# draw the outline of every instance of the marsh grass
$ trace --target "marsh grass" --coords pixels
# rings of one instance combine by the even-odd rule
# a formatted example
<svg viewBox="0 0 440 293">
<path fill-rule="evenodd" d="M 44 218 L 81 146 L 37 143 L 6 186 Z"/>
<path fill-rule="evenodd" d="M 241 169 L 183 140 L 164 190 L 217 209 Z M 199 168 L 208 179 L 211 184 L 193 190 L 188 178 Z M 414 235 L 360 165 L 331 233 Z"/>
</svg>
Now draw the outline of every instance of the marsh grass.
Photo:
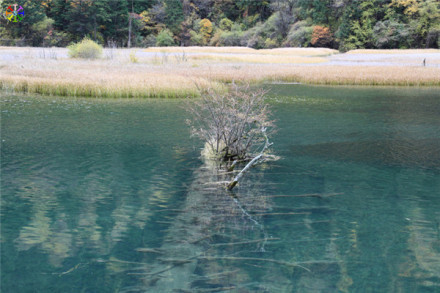
<svg viewBox="0 0 440 293">
<path fill-rule="evenodd" d="M 6 65 L 0 72 L 0 89 L 18 92 L 36 93 L 50 95 L 69 96 L 127 98 L 158 97 L 162 98 L 193 97 L 200 96 L 196 85 L 203 88 L 214 88 L 222 91 L 226 87 L 219 83 L 205 78 L 172 74 L 168 74 L 164 71 L 155 73 L 154 70 L 147 70 L 139 64 L 112 62 L 103 60 L 93 61 L 61 60 L 52 60 L 43 62 L 37 59 L 23 65 L 15 63 Z"/>
<path fill-rule="evenodd" d="M 272 55 L 265 55 L 241 54 L 239 55 L 223 56 L 203 55 L 197 55 L 189 56 L 187 60 L 194 61 L 219 62 L 236 63 L 262 63 L 281 64 L 285 63 L 292 64 L 302 64 L 319 63 L 328 62 L 328 60 L 324 58 L 320 57 L 312 57 L 294 56 Z"/>
<path fill-rule="evenodd" d="M 19 92 L 36 93 L 48 95 L 94 97 L 160 98 L 199 97 L 199 89 L 215 89 L 226 92 L 227 88 L 225 84 L 233 82 L 255 83 L 268 82 L 296 82 L 312 84 L 341 85 L 385 85 L 408 86 L 440 86 L 440 67 L 404 66 L 332 66 L 321 63 L 307 65 L 309 58 L 321 59 L 322 57 L 288 56 L 281 54 L 284 50 L 296 50 L 294 49 L 277 49 L 280 55 L 263 55 L 248 54 L 231 55 L 232 59 L 222 59 L 225 55 L 203 57 L 187 54 L 180 58 L 166 51 L 161 53 L 143 55 L 138 51 L 134 56 L 138 63 L 131 62 L 131 50 L 121 49 L 113 49 L 112 59 L 84 60 L 67 58 L 67 49 L 54 49 L 58 59 L 43 59 L 39 57 L 40 48 L 10 48 L 0 47 L 0 89 Z M 276 58 L 287 60 L 292 58 L 300 63 L 289 62 L 277 63 Z M 203 50 L 222 51 L 228 48 L 203 48 Z M 234 48 L 235 51 L 253 50 L 248 48 Z M 151 56 L 156 56 L 157 63 L 153 64 Z M 257 63 L 254 58 L 259 58 L 266 61 Z"/>
<path fill-rule="evenodd" d="M 158 52 L 177 53 L 181 53 L 183 49 L 183 51 L 187 53 L 202 53 L 225 54 L 243 54 L 266 55 L 280 55 L 303 56 L 326 56 L 338 53 L 338 51 L 336 50 L 325 48 L 283 48 L 269 49 L 257 50 L 252 48 L 244 47 L 203 47 L 193 46 L 191 47 L 152 47 L 143 51 L 148 52 Z"/>
<path fill-rule="evenodd" d="M 440 50 L 438 49 L 359 49 L 355 50 L 352 50 L 345 53 L 348 54 L 417 54 L 432 53 L 436 53 L 440 54 Z"/>
<path fill-rule="evenodd" d="M 208 75 L 211 80 L 227 83 L 234 81 L 241 82 L 259 83 L 264 82 L 286 82 L 311 84 L 334 85 L 364 85 L 368 86 L 372 85 L 415 86 L 440 86 L 440 68 L 434 68 L 390 66 L 385 67 L 379 66 L 368 66 L 363 67 L 359 66 L 287 66 L 267 65 L 262 65 L 222 66 L 217 66 L 216 68 L 200 67 L 192 73 L 196 76 Z"/>
<path fill-rule="evenodd" d="M 35 93 L 46 95 L 84 97 L 119 98 L 171 98 L 194 97 L 198 97 L 199 94 L 196 88 L 188 87 L 186 82 L 180 82 L 172 81 L 175 86 L 171 87 L 165 87 L 158 84 L 137 86 L 132 83 L 124 86 L 115 86 L 109 83 L 105 84 L 98 84 L 91 82 L 75 82 L 62 80 L 50 81 L 40 78 L 34 78 L 30 79 L 21 77 L 19 78 L 0 79 L 0 90 L 10 90 L 14 92 Z M 195 81 L 200 83 L 200 80 Z"/>
</svg>

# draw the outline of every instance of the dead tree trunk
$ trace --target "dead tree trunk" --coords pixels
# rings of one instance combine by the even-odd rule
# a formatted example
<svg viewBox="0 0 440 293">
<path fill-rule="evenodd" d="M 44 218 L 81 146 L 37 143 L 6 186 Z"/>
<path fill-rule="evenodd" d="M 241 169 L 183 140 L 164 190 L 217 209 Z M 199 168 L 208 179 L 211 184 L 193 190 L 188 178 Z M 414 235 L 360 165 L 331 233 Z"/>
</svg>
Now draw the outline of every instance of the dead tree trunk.
<svg viewBox="0 0 440 293">
<path fill-rule="evenodd" d="M 243 175 L 254 165 L 258 163 L 262 160 L 264 159 L 264 155 L 265 151 L 274 143 L 270 143 L 266 133 L 266 129 L 264 126 L 261 130 L 265 138 L 265 144 L 260 154 L 253 158 L 239 173 L 228 185 L 228 190 L 232 190 L 237 184 Z"/>
<path fill-rule="evenodd" d="M 132 11 L 133 12 L 129 13 L 129 25 L 128 42 L 127 47 L 130 48 L 131 48 L 131 43 L 132 27 L 132 19 L 134 11 L 133 0 L 132 1 Z"/>
</svg>

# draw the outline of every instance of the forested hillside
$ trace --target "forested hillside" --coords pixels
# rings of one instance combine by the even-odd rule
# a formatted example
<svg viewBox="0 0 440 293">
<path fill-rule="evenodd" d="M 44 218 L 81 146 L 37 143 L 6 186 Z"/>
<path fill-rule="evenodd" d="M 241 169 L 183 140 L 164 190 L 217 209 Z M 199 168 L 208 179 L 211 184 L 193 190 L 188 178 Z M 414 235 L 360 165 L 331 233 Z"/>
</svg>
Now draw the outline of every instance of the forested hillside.
<svg viewBox="0 0 440 293">
<path fill-rule="evenodd" d="M 35 0 L 17 1 L 25 10 L 25 17 L 20 23 L 9 22 L 3 14 L 12 2 L 0 0 L 2 11 L 0 34 L 0 45 L 57 46 L 65 46 L 86 37 L 93 39 L 102 44 L 123 47 L 137 47 L 181 45 L 186 46 L 202 45 L 219 46 L 246 46 L 254 48 L 291 47 L 326 47 L 335 48 L 343 51 L 358 48 L 438 48 L 440 43 L 440 0 L 434 0 L 45 0 Z"/>
</svg>

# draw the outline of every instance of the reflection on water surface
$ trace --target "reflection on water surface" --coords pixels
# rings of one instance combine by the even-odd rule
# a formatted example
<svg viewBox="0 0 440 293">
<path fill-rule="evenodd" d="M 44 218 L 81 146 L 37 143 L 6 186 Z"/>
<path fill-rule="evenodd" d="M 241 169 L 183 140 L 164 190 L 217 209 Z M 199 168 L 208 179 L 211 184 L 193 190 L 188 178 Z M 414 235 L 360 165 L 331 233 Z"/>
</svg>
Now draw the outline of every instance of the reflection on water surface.
<svg viewBox="0 0 440 293">
<path fill-rule="evenodd" d="M 346 292 L 437 292 L 440 288 L 440 98 L 436 89 L 387 88 L 342 88 L 277 85 L 272 90 L 271 102 L 279 128 L 273 139 L 277 153 L 282 159 L 253 169 L 232 194 L 221 189 L 217 183 L 228 178 L 199 159 L 199 143 L 188 138 L 181 101 L 135 100 L 125 101 L 2 96 L 1 201 L 2 240 L 1 251 L 2 272 L 1 283 L 3 292 Z"/>
</svg>

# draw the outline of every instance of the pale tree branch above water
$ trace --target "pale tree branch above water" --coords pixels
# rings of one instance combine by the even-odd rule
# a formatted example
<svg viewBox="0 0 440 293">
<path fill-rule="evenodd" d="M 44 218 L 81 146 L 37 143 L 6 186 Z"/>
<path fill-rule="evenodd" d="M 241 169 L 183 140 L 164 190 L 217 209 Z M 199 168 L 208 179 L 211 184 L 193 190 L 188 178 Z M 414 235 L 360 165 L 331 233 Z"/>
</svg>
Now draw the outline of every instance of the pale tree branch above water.
<svg viewBox="0 0 440 293">
<path fill-rule="evenodd" d="M 202 155 L 205 159 L 226 163 L 228 171 L 232 171 L 239 162 L 250 161 L 244 168 L 230 183 L 227 188 L 231 190 L 235 187 L 240 179 L 249 168 L 262 161 L 266 152 L 272 144 L 269 140 L 267 131 L 268 127 L 273 127 L 273 121 L 270 120 L 270 111 L 265 100 L 266 90 L 262 89 L 252 90 L 249 85 L 239 86 L 233 83 L 228 93 L 219 93 L 210 89 L 202 92 L 200 99 L 188 103 L 187 108 L 192 117 L 186 121 L 190 125 L 192 135 L 201 139 L 205 144 Z"/>
</svg>

